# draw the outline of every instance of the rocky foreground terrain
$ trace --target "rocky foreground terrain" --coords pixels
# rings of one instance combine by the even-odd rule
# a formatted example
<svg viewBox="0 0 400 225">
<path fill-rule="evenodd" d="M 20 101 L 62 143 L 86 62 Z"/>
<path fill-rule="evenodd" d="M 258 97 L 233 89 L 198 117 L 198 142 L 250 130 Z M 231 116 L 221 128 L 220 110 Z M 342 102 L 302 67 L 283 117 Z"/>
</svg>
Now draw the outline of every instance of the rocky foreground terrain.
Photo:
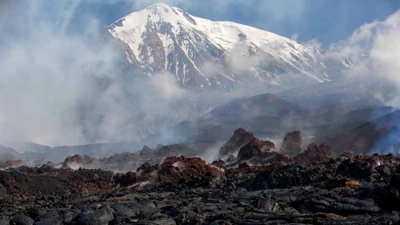
<svg viewBox="0 0 400 225">
<path fill-rule="evenodd" d="M 288 133 L 284 138 L 281 149 L 276 149 L 274 143 L 256 138 L 251 133 L 239 128 L 227 143 L 220 149 L 219 160 L 209 163 L 198 157 L 191 156 L 193 149 L 179 145 L 166 146 L 155 149 L 145 148 L 136 155 L 132 153 L 123 154 L 106 159 L 95 159 L 78 155 L 69 157 L 61 164 L 50 163 L 37 167 L 20 166 L 22 161 L 9 161 L 2 164 L 3 170 L 0 171 L 0 224 L 132 224 L 268 224 L 400 224 L 400 159 L 392 154 L 382 155 L 353 155 L 348 152 L 340 154 L 332 153 L 327 144 L 310 144 L 306 150 L 301 149 L 301 138 L 299 132 Z M 113 172 L 117 164 L 134 166 L 129 161 L 144 162 L 134 170 L 121 173 Z M 96 166 L 103 165 L 105 169 L 87 169 Z M 181 156 L 166 156 L 167 152 Z"/>
</svg>

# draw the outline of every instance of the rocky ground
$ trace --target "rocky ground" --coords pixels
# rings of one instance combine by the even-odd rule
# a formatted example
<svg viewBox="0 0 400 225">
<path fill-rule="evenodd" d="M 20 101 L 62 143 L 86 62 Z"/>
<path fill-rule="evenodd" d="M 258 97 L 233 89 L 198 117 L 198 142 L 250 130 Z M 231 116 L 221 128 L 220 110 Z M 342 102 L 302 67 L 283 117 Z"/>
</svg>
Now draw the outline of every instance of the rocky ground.
<svg viewBox="0 0 400 225">
<path fill-rule="evenodd" d="M 390 154 L 363 156 L 345 153 L 332 157 L 328 144 L 312 144 L 302 151 L 296 146 L 301 140 L 298 133 L 289 133 L 286 139 L 290 142 L 283 145 L 289 148 L 287 152 L 276 150 L 272 142 L 260 140 L 242 129 L 237 131 L 220 151 L 221 160 L 208 164 L 202 158 L 189 156 L 169 156 L 157 161 L 145 162 L 133 171 L 118 173 L 97 169 L 72 169 L 67 166 L 79 162 L 83 165 L 89 165 L 92 159 L 80 156 L 69 157 L 62 166 L 49 164 L 38 167 L 12 167 L 0 171 L 0 224 L 180 224 L 358 224 L 400 224 L 400 158 Z M 146 148 L 138 155 L 160 154 L 160 151 Z M 183 147 L 176 145 L 165 149 L 178 149 Z M 105 163 L 111 160 L 93 160 Z M 118 160 L 114 157 L 113 162 Z"/>
</svg>

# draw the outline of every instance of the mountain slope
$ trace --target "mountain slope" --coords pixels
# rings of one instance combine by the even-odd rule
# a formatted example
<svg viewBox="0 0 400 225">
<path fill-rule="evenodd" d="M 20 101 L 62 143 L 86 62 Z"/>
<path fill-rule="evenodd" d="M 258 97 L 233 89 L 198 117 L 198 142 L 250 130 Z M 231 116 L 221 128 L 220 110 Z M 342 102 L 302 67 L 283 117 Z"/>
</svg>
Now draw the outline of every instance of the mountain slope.
<svg viewBox="0 0 400 225">
<path fill-rule="evenodd" d="M 315 137 L 312 141 L 319 142 L 325 142 L 329 144 L 333 152 L 339 152 L 350 151 L 358 154 L 362 153 L 366 154 L 371 153 L 387 153 L 391 152 L 397 154 L 399 153 L 400 142 L 398 141 L 399 131 L 399 126 L 400 112 L 399 110 L 386 114 L 385 108 L 379 108 L 375 110 L 374 114 L 382 113 L 383 115 L 368 122 L 355 126 L 349 127 Z"/>
<path fill-rule="evenodd" d="M 277 85 L 298 84 L 329 81 L 334 80 L 347 68 L 351 66 L 350 62 L 342 58 L 339 54 L 325 51 L 321 48 L 309 45 L 302 45 L 294 41 L 276 34 L 251 27 L 231 22 L 216 22 L 192 16 L 180 9 L 163 4 L 155 4 L 145 9 L 126 16 L 110 25 L 108 29 L 113 36 L 121 41 L 126 54 L 127 59 L 137 71 L 150 76 L 159 71 L 166 70 L 172 73 L 182 86 L 197 89 L 220 88 L 230 90 L 250 83 L 254 85 L 259 84 L 261 80 L 263 85 Z"/>
</svg>

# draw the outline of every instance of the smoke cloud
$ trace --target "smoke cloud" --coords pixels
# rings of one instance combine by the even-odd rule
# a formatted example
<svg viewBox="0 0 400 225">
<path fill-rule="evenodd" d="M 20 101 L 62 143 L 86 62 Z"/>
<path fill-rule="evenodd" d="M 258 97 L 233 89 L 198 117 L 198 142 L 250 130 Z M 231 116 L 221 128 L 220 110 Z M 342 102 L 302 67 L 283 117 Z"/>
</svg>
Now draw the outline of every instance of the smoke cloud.
<svg viewBox="0 0 400 225">
<path fill-rule="evenodd" d="M 352 72 L 353 75 L 365 75 L 365 73 L 369 73 L 369 75 L 374 75 L 382 79 L 387 79 L 396 83 L 400 88 L 400 80 L 398 73 L 400 66 L 398 63 L 400 59 L 400 43 L 397 41 L 400 36 L 400 11 L 398 11 L 385 20 L 381 21 L 374 21 L 374 22 L 362 25 L 359 29 L 355 30 L 351 36 L 346 40 L 331 45 L 330 49 L 334 51 L 338 51 L 345 55 L 349 56 L 355 63 L 357 65 Z"/>
<path fill-rule="evenodd" d="M 160 127 L 169 125 L 164 116 L 175 112 L 167 121 L 172 121 L 180 119 L 172 105 L 188 95 L 175 82 L 169 73 L 159 73 L 150 78 L 140 78 L 124 66 L 124 60 L 119 44 L 108 38 L 104 29 L 96 18 L 89 15 L 83 21 L 84 33 L 78 32 L 71 29 L 79 1 L 60 1 L 55 4 L 50 4 L 46 1 L 28 1 L 16 3 L 12 1 L 2 1 L 0 9 L 0 58 L 0 79 L 0 142 L 9 142 L 26 141 L 49 145 L 71 145 L 101 142 L 126 141 L 136 141 Z M 147 124 L 157 124 L 151 127 Z"/>
<path fill-rule="evenodd" d="M 398 97 L 400 92 L 400 78 L 399 74 L 400 68 L 400 43 L 396 40 L 400 40 L 400 10 L 393 14 L 384 20 L 377 20 L 371 23 L 364 24 L 351 35 L 348 39 L 335 44 L 331 46 L 331 50 L 340 51 L 352 58 L 356 65 L 351 72 L 351 76 L 359 77 L 368 80 L 375 80 L 377 85 L 380 83 L 386 83 L 386 87 L 394 87 L 394 93 L 392 93 L 390 98 L 386 98 L 382 97 L 382 93 L 387 96 L 388 90 L 382 90 L 376 93 L 376 96 L 386 101 L 386 105 L 396 108 L 400 108 L 400 98 Z M 389 123 L 396 126 L 376 144 L 375 148 L 379 153 L 399 152 L 397 148 L 400 146 L 398 139 L 400 125 L 395 116 Z M 377 129 L 388 128 L 377 123 Z M 379 115 L 379 112 L 374 113 Z"/>
</svg>

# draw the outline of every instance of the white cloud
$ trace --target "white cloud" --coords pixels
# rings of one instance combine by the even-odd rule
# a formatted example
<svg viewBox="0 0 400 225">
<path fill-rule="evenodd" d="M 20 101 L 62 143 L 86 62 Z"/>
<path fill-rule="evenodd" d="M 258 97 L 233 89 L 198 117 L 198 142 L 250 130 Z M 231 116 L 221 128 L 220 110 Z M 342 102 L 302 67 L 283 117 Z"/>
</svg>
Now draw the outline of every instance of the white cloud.
<svg viewBox="0 0 400 225">
<path fill-rule="evenodd" d="M 398 40 L 400 40 L 400 11 L 398 11 L 385 20 L 381 21 L 375 21 L 371 23 L 365 24 L 353 32 L 353 34 L 346 40 L 331 45 L 330 49 L 334 51 L 338 51 L 345 55 L 349 56 L 355 63 L 352 73 L 354 75 L 363 76 L 371 78 L 371 76 L 379 79 L 388 80 L 395 83 L 400 90 L 400 78 L 399 74 L 400 68 L 400 44 Z"/>
<path fill-rule="evenodd" d="M 259 54 L 249 55 L 249 47 L 245 44 L 243 44 L 243 45 L 239 43 L 234 47 L 230 53 L 227 58 L 227 62 L 232 68 L 241 72 L 250 72 L 250 70 L 254 67 L 259 66 L 265 59 L 264 55 Z"/>
<path fill-rule="evenodd" d="M 186 90 L 179 86 L 176 79 L 173 75 L 168 72 L 164 71 L 165 72 L 160 72 L 155 74 L 152 78 L 152 82 L 151 83 L 155 90 L 159 90 L 157 91 L 162 95 L 159 97 L 169 100 L 181 99 L 186 98 L 188 94 Z"/>
<path fill-rule="evenodd" d="M 99 26 L 97 18 L 90 18 L 85 26 L 85 32 L 77 34 L 67 32 L 79 1 L 59 1 L 55 4 L 50 4 L 44 1 L 28 1 L 24 4 L 10 4 L 7 13 L 15 17 L 0 16 L 0 23 L 3 33 L 0 37 L 0 59 L 0 134 L 0 141 L 28 141 L 51 145 L 69 145 L 93 142 L 128 141 L 137 140 L 164 123 L 161 117 L 171 113 L 170 104 L 177 99 L 181 99 L 185 94 L 168 74 L 157 75 L 157 79 L 146 79 L 136 82 L 131 78 L 135 75 L 121 69 L 121 57 L 118 43 L 103 39 L 104 28 Z M 155 121 L 159 123 L 148 127 L 146 123 Z M 170 116 L 172 121 L 176 116 Z"/>
<path fill-rule="evenodd" d="M 296 33 L 294 34 L 289 38 L 292 40 L 297 41 L 299 35 L 300 34 Z"/>
</svg>

